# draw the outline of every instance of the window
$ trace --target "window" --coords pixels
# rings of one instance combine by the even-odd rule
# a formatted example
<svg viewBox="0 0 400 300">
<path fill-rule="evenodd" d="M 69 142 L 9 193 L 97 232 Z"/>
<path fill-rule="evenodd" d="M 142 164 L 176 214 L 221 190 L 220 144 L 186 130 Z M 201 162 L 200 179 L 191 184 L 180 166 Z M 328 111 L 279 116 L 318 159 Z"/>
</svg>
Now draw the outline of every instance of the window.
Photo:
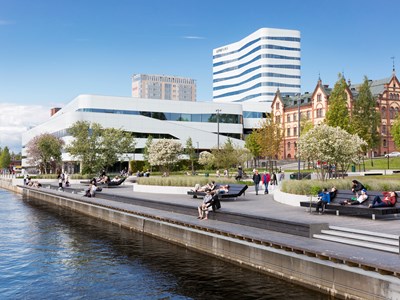
<svg viewBox="0 0 400 300">
<path fill-rule="evenodd" d="M 386 117 L 386 108 L 384 107 L 382 107 L 381 112 L 381 116 L 384 120 Z"/>
<path fill-rule="evenodd" d="M 318 94 L 317 97 L 317 101 L 320 102 L 321 100 L 321 94 Z"/>
<path fill-rule="evenodd" d="M 390 114 L 390 119 L 394 119 L 395 117 L 395 112 L 393 107 L 390 108 L 389 116 Z"/>
<path fill-rule="evenodd" d="M 297 127 L 294 127 L 293 130 L 293 135 L 296 136 L 297 136 Z"/>
<path fill-rule="evenodd" d="M 310 118 L 310 111 L 307 111 L 306 114 L 307 120 L 311 119 Z"/>
<path fill-rule="evenodd" d="M 279 110 L 280 108 L 280 103 L 278 103 L 280 102 L 276 103 L 276 109 Z"/>
<path fill-rule="evenodd" d="M 293 121 L 297 121 L 297 114 L 294 113 L 293 116 Z"/>
<path fill-rule="evenodd" d="M 281 119 L 280 116 L 276 116 L 275 119 L 276 123 L 279 124 L 281 123 Z"/>
<path fill-rule="evenodd" d="M 323 112 L 322 108 L 318 108 L 316 112 L 316 117 L 318 118 L 322 118 L 323 116 L 322 112 Z"/>
<path fill-rule="evenodd" d="M 289 141 L 287 144 L 287 150 L 290 150 L 291 148 L 291 144 Z"/>
<path fill-rule="evenodd" d="M 382 125 L 382 134 L 386 134 L 387 133 L 387 129 L 386 125 Z"/>
<path fill-rule="evenodd" d="M 387 147 L 387 143 L 386 139 L 383 139 L 383 147 Z"/>
<path fill-rule="evenodd" d="M 287 128 L 287 137 L 290 137 L 290 128 Z"/>
<path fill-rule="evenodd" d="M 290 114 L 288 114 L 287 117 L 287 122 L 290 123 L 291 121 Z"/>
</svg>

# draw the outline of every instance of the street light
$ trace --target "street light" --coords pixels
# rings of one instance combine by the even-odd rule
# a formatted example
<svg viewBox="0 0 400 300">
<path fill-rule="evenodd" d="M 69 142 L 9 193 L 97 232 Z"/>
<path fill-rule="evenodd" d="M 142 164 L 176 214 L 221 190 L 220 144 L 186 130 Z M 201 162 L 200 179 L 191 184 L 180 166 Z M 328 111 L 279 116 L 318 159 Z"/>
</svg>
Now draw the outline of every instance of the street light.
<svg viewBox="0 0 400 300">
<path fill-rule="evenodd" d="M 300 161 L 299 148 L 300 130 L 300 109 L 301 93 L 299 93 L 298 96 L 299 97 L 297 101 L 298 107 L 298 136 L 297 147 L 298 165 L 298 180 L 300 180 L 300 166 L 301 162 Z"/>
<path fill-rule="evenodd" d="M 199 159 L 199 142 L 196 142 L 197 146 L 197 156 Z"/>
<path fill-rule="evenodd" d="M 217 115 L 217 147 L 219 151 L 219 114 L 221 111 L 221 109 L 216 109 Z"/>
</svg>

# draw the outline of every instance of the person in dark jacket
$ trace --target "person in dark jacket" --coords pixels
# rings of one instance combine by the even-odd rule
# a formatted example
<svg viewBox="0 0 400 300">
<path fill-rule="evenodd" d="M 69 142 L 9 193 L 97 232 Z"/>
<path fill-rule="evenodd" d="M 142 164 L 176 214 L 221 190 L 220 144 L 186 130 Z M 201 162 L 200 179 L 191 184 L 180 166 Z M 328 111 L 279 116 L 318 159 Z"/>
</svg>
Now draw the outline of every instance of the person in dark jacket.
<svg viewBox="0 0 400 300">
<path fill-rule="evenodd" d="M 261 181 L 261 176 L 258 172 L 258 170 L 255 170 L 255 171 L 253 175 L 253 180 L 255 187 L 256 195 L 258 195 L 259 185 Z"/>
<path fill-rule="evenodd" d="M 352 180 L 352 187 L 351 189 L 353 193 L 355 193 L 359 192 L 364 189 L 366 190 L 366 189 L 363 185 L 363 184 L 356 180 Z"/>
</svg>

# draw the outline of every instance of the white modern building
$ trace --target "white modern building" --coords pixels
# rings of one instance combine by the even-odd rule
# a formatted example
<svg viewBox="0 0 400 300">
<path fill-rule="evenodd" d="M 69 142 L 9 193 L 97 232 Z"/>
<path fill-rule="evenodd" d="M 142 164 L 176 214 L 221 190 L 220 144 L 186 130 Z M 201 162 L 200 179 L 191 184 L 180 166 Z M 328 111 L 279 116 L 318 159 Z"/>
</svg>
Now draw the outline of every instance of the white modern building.
<svg viewBox="0 0 400 300">
<path fill-rule="evenodd" d="M 182 77 L 162 75 L 146 74 L 134 74 L 132 77 L 132 97 L 151 99 L 158 99 L 182 101 L 196 101 L 196 82 L 194 79 Z"/>
<path fill-rule="evenodd" d="M 77 121 L 86 121 L 99 123 L 103 128 L 119 128 L 132 133 L 136 141 L 136 154 L 128 159 L 143 160 L 142 151 L 150 134 L 155 140 L 162 138 L 177 139 L 184 147 L 189 137 L 192 139 L 193 145 L 198 151 L 207 150 L 218 146 L 218 142 L 222 145 L 227 141 L 228 137 L 238 146 L 243 146 L 245 141 L 241 140 L 243 132 L 242 109 L 241 104 L 227 103 L 166 101 L 155 99 L 90 95 L 80 95 L 55 113 L 46 122 L 31 129 L 22 135 L 22 155 L 26 156 L 26 145 L 35 136 L 44 133 L 50 133 L 62 138 L 66 144 L 70 143 L 72 138 L 68 133 L 68 129 Z M 66 162 L 75 160 L 64 152 L 62 161 Z M 27 166 L 27 162 L 23 159 L 22 166 Z"/>
<path fill-rule="evenodd" d="M 270 112 L 273 99 L 278 88 L 283 95 L 294 95 L 300 93 L 301 87 L 301 67 L 300 32 L 296 30 L 262 28 L 237 42 L 219 47 L 213 50 L 213 101 L 221 103 L 243 103 L 243 111 L 254 112 Z"/>
</svg>

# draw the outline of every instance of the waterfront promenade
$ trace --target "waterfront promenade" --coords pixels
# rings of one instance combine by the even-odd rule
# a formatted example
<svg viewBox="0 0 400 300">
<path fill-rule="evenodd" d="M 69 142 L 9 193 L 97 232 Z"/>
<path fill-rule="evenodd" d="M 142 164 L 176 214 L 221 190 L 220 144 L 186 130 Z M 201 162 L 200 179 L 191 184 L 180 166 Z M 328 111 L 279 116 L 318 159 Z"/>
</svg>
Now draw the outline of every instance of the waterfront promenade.
<svg viewBox="0 0 400 300">
<path fill-rule="evenodd" d="M 138 192 L 134 185 L 127 183 L 115 188 L 105 188 L 94 198 L 83 197 L 81 193 L 86 186 L 75 184 L 64 192 L 57 191 L 55 181 L 50 190 L 45 182 L 42 189 L 32 189 L 33 194 L 41 193 L 46 201 L 77 210 L 81 210 L 85 213 L 97 217 L 177 243 L 182 244 L 186 247 L 258 269 L 267 273 L 318 289 L 332 295 L 354 299 L 400 299 L 400 254 L 392 253 L 316 239 L 304 235 L 284 233 L 285 226 L 337 226 L 376 232 L 390 233 L 398 235 L 400 231 L 400 216 L 386 216 L 371 220 L 370 216 L 337 216 L 331 212 L 321 215 L 311 213 L 300 207 L 283 204 L 274 200 L 274 195 L 256 195 L 251 186 L 244 195 L 235 200 L 223 200 L 221 209 L 216 213 L 210 213 L 210 220 L 197 220 L 197 206 L 201 203 L 202 199 L 194 199 L 186 194 L 182 188 L 179 194 Z M 275 230 L 262 228 L 263 224 L 272 221 L 282 227 Z M 87 203 L 92 207 L 84 208 L 79 202 Z M 158 191 L 162 187 L 149 187 Z M 107 212 L 100 207 L 112 210 Z"/>
</svg>

